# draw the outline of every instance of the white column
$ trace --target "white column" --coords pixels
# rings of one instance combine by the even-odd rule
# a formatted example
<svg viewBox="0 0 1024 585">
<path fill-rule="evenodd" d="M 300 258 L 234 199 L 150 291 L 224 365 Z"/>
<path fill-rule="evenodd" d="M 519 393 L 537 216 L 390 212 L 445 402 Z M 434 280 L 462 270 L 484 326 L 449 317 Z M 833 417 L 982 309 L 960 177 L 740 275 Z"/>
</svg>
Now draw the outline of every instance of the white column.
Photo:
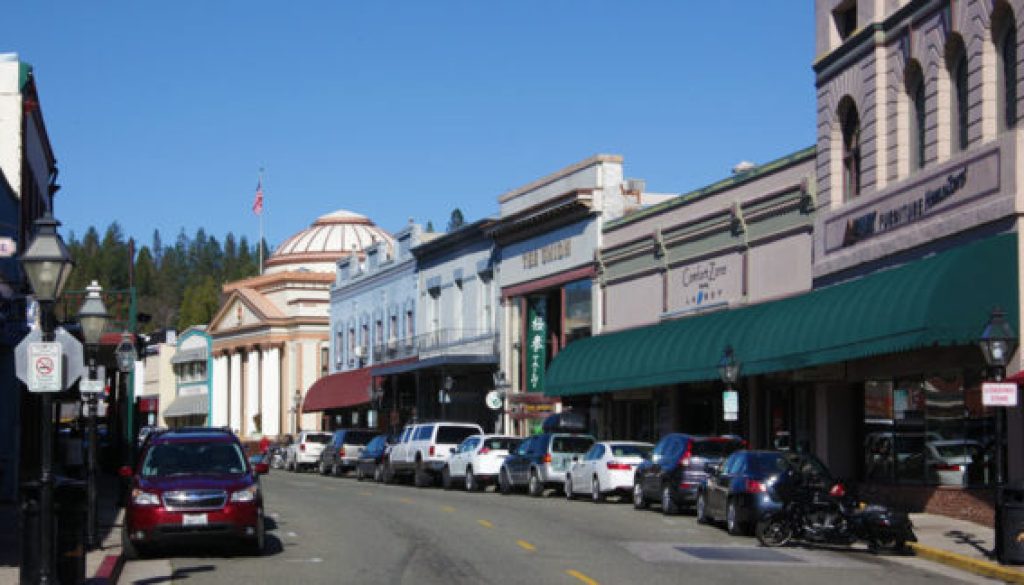
<svg viewBox="0 0 1024 585">
<path fill-rule="evenodd" d="M 264 435 L 275 436 L 281 434 L 281 403 L 280 380 L 280 350 L 277 346 L 273 346 L 264 351 L 262 362 L 262 422 Z"/>
<path fill-rule="evenodd" d="M 220 355 L 215 358 L 214 362 L 213 383 L 212 396 L 210 397 L 212 410 L 210 422 L 211 426 L 220 427 L 228 426 L 229 422 L 228 414 L 229 396 L 229 358 L 225 355 Z"/>
<path fill-rule="evenodd" d="M 254 423 L 254 417 L 261 412 L 260 390 L 261 386 L 260 373 L 260 351 L 257 349 L 251 349 L 248 354 L 246 382 L 246 427 L 248 430 L 247 435 L 252 435 L 256 434 L 256 427 Z"/>
<path fill-rule="evenodd" d="M 242 391 L 241 378 L 241 354 L 237 352 L 232 352 L 230 356 L 230 393 L 229 416 L 229 424 L 232 429 L 239 433 L 241 432 L 241 419 L 242 415 L 241 404 Z"/>
</svg>

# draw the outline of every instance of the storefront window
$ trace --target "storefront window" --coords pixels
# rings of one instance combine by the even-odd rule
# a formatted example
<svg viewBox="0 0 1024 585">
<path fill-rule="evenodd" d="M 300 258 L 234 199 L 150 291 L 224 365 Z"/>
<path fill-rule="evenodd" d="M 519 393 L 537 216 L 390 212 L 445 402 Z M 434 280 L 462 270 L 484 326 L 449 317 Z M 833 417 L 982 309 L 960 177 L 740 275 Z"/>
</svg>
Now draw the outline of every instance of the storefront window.
<svg viewBox="0 0 1024 585">
<path fill-rule="evenodd" d="M 566 344 L 570 343 L 575 340 L 591 336 L 592 312 L 592 282 L 588 280 L 580 280 L 568 284 L 564 286 L 566 311 L 565 318 L 565 340 Z"/>
<path fill-rule="evenodd" d="M 975 373 L 954 372 L 927 375 L 921 378 L 866 382 L 864 392 L 864 478 L 871 481 L 955 486 L 988 485 L 993 481 L 993 413 L 980 405 L 980 377 Z"/>
</svg>

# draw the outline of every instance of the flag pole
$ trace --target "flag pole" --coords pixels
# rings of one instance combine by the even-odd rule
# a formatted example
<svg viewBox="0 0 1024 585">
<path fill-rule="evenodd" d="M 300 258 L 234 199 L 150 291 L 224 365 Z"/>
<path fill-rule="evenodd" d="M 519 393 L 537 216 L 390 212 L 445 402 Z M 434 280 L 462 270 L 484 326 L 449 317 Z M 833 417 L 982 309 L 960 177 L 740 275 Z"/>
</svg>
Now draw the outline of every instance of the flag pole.
<svg viewBox="0 0 1024 585">
<path fill-rule="evenodd" d="M 262 201 L 261 202 L 261 207 L 259 215 L 258 213 L 259 221 L 259 230 L 258 249 L 259 275 L 263 275 L 263 224 Z M 259 176 L 259 185 L 262 187 L 263 172 L 264 170 L 261 166 Z"/>
</svg>

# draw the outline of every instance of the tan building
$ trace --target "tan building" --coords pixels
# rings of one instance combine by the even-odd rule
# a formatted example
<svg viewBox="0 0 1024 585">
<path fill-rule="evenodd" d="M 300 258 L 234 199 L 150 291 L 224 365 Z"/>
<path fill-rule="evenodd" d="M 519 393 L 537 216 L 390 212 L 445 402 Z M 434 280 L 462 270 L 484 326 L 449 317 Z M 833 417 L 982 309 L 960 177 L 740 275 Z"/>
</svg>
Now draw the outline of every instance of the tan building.
<svg viewBox="0 0 1024 585">
<path fill-rule="evenodd" d="M 319 217 L 311 226 L 285 241 L 267 261 L 264 275 L 224 284 L 225 299 L 210 324 L 208 331 L 213 340 L 213 399 L 211 417 L 213 426 L 230 426 L 242 437 L 277 436 L 320 426 L 319 414 L 302 414 L 301 405 L 307 389 L 329 370 L 329 290 L 335 278 L 335 262 L 340 259 L 362 251 L 380 241 L 392 241 L 391 236 L 366 217 L 346 211 L 339 211 Z"/>
</svg>

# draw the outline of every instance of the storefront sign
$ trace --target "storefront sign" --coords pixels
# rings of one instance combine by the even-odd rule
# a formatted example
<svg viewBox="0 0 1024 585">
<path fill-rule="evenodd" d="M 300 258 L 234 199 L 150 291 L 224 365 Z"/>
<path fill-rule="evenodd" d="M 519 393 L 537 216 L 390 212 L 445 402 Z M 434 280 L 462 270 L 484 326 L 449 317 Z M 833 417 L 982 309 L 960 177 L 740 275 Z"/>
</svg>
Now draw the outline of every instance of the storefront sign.
<svg viewBox="0 0 1024 585">
<path fill-rule="evenodd" d="M 739 299 L 742 294 L 742 258 L 738 253 L 720 257 L 682 266 L 671 270 L 669 312 L 691 309 L 732 302 Z"/>
<path fill-rule="evenodd" d="M 1016 383 L 997 383 L 987 382 L 982 384 L 982 402 L 984 406 L 1005 407 L 1016 407 L 1018 403 L 1018 388 Z"/>
<path fill-rule="evenodd" d="M 507 287 L 548 277 L 576 268 L 591 265 L 594 260 L 594 252 L 598 238 L 598 224 L 593 218 L 565 226 L 525 239 L 510 243 L 503 248 L 500 267 L 502 286 Z"/>
<path fill-rule="evenodd" d="M 826 253 L 855 245 L 861 242 L 905 227 L 981 196 L 998 192 L 1000 177 L 999 150 L 994 150 L 976 159 L 945 171 L 938 175 L 909 187 L 885 195 L 866 205 L 849 205 L 850 211 L 839 213 L 825 220 L 824 233 Z"/>
<path fill-rule="evenodd" d="M 546 297 L 529 297 L 528 304 L 526 331 L 526 392 L 542 392 L 544 371 L 546 363 L 546 346 L 547 330 Z"/>
<path fill-rule="evenodd" d="M 545 265 L 571 256 L 572 250 L 572 240 L 567 238 L 544 246 L 538 249 L 527 251 L 522 254 L 522 269 L 527 270 L 535 268 L 540 265 Z"/>
</svg>

